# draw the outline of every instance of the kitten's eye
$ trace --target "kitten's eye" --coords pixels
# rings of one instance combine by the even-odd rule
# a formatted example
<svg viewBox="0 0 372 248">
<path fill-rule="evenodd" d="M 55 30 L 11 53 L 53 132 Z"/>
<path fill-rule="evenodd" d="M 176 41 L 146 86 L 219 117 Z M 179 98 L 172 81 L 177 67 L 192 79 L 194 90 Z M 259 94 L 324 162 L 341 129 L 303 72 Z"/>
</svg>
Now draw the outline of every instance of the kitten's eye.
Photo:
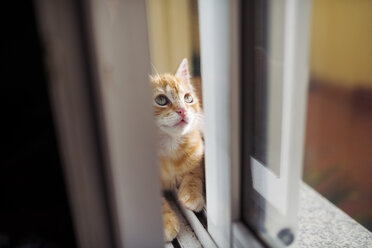
<svg viewBox="0 0 372 248">
<path fill-rule="evenodd" d="M 156 103 L 161 106 L 165 106 L 169 102 L 166 96 L 162 95 L 160 95 L 156 97 L 155 100 Z"/>
<path fill-rule="evenodd" d="M 192 103 L 193 102 L 193 98 L 190 94 L 186 94 L 184 97 L 185 102 L 188 103 Z"/>
</svg>

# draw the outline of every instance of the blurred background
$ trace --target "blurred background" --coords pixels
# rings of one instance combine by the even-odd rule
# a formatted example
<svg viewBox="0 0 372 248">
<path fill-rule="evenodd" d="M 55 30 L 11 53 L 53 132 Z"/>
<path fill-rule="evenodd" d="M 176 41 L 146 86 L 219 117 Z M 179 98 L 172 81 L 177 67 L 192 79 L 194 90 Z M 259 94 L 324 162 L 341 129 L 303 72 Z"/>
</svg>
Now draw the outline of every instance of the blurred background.
<svg viewBox="0 0 372 248">
<path fill-rule="evenodd" d="M 309 85 L 304 168 L 304 181 L 310 185 L 341 209 L 367 228 L 372 232 L 372 1 L 360 0 L 312 0 L 310 56 L 310 80 Z"/>
<path fill-rule="evenodd" d="M 183 58 L 187 57 L 189 61 L 190 65 L 189 64 L 193 76 L 200 76 L 200 55 L 198 9 L 198 0 L 181 0 L 177 1 L 167 0 L 162 0 L 154 1 L 148 0 L 147 5 L 150 45 L 150 50 L 152 63 L 160 73 L 168 72 L 169 73 L 175 73 L 178 66 Z"/>
<path fill-rule="evenodd" d="M 180 0 L 176 1 L 170 0 L 159 0 L 155 1 L 147 0 L 148 23 L 151 59 L 153 66 L 153 73 L 175 73 L 183 58 L 187 58 L 189 62 L 189 67 L 192 78 L 192 82 L 199 99 L 202 101 L 202 96 L 200 72 L 200 47 L 199 32 L 198 9 L 198 0 Z"/>
</svg>

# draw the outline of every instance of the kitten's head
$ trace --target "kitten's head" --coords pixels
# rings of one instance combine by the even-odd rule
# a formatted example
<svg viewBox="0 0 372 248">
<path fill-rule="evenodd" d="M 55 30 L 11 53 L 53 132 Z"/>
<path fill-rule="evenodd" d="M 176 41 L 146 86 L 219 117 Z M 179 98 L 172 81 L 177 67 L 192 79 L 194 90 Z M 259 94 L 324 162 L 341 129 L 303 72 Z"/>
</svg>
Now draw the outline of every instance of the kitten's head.
<svg viewBox="0 0 372 248">
<path fill-rule="evenodd" d="M 153 90 L 153 99 L 154 113 L 157 126 L 161 131 L 174 136 L 178 136 L 183 135 L 196 128 L 199 128 L 202 111 L 198 100 L 190 81 L 190 77 L 187 59 L 184 59 L 181 63 L 175 75 L 167 74 L 156 75 L 151 77 L 151 81 Z"/>
</svg>

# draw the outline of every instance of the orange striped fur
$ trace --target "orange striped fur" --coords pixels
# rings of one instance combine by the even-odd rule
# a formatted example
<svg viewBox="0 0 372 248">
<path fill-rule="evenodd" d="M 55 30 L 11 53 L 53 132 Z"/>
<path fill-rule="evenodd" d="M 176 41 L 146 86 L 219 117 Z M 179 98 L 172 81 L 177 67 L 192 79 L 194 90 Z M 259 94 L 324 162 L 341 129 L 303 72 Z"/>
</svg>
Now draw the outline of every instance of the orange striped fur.
<svg viewBox="0 0 372 248">
<path fill-rule="evenodd" d="M 156 75 L 151 77 L 153 93 L 153 103 L 155 120 L 158 127 L 158 143 L 159 151 L 158 156 L 160 168 L 161 183 L 164 190 L 170 190 L 178 188 L 178 197 L 180 202 L 186 207 L 194 211 L 201 211 L 204 205 L 203 188 L 203 183 L 204 177 L 203 170 L 204 146 L 202 136 L 202 111 L 199 100 L 190 82 L 187 61 L 188 60 L 184 59 L 175 75 L 167 74 Z M 165 199 L 163 199 L 163 209 L 164 231 L 166 241 L 170 241 L 174 239 L 178 233 L 179 229 L 179 223 L 177 217 L 169 206 Z"/>
</svg>

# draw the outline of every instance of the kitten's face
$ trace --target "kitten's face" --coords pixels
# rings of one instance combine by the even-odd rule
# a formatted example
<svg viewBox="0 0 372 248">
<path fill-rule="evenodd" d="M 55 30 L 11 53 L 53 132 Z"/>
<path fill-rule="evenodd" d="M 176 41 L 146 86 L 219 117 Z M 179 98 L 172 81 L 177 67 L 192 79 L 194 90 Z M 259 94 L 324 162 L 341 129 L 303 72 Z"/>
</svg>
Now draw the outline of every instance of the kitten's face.
<svg viewBox="0 0 372 248">
<path fill-rule="evenodd" d="M 153 99 L 154 113 L 157 126 L 162 131 L 172 135 L 183 135 L 187 133 L 198 125 L 198 121 L 201 116 L 199 102 L 194 92 L 190 83 L 184 81 L 180 78 L 169 74 L 164 74 L 162 75 L 157 75 L 151 78 L 151 81 L 153 89 Z"/>
</svg>

